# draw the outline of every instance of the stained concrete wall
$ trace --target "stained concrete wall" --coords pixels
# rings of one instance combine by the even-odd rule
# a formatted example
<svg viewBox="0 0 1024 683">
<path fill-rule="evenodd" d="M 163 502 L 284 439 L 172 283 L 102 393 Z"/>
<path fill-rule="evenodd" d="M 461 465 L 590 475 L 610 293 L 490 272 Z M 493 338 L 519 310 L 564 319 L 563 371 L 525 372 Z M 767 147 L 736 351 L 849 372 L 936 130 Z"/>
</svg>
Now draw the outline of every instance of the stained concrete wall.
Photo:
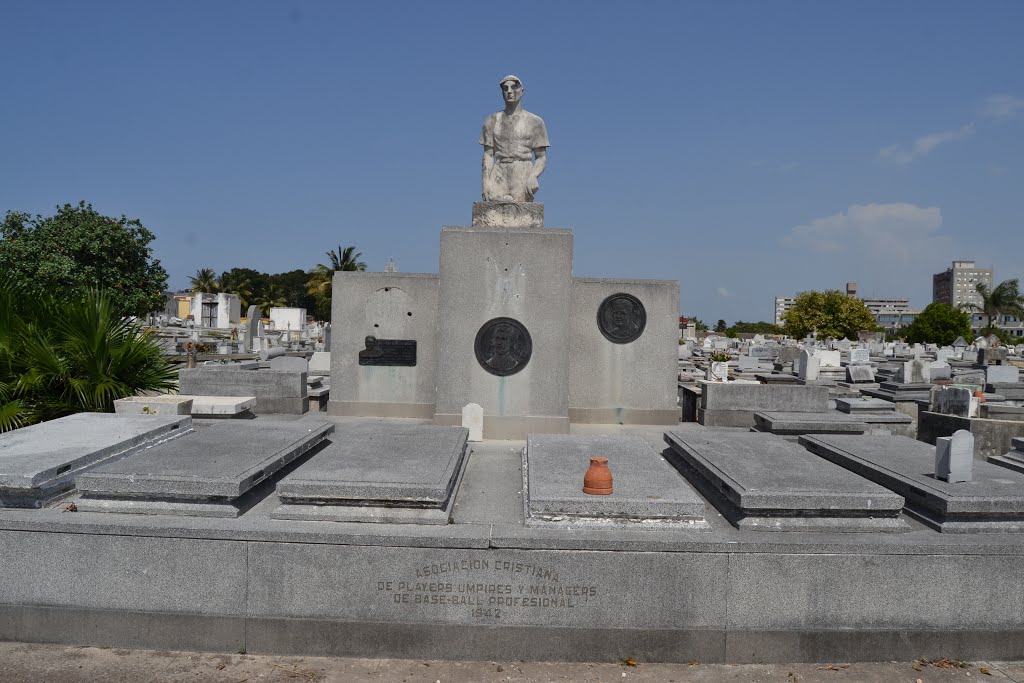
<svg viewBox="0 0 1024 683">
<path fill-rule="evenodd" d="M 203 366 L 192 369 L 179 369 L 179 392 L 184 395 L 204 396 L 254 396 L 258 400 L 251 412 L 259 414 L 302 414 L 308 411 L 307 372 L 266 369 L 244 370 L 222 368 L 215 366 Z"/>
<path fill-rule="evenodd" d="M 333 280 L 332 313 L 331 392 L 327 408 L 328 414 L 339 415 L 433 418 L 435 408 L 439 277 L 434 274 L 396 273 L 336 272 Z M 358 353 L 365 349 L 365 337 L 370 335 L 383 339 L 416 340 L 416 366 L 359 366 Z"/>
<path fill-rule="evenodd" d="M 491 228 L 448 227 L 442 230 L 440 267 L 439 354 L 437 369 L 437 404 L 435 422 L 442 424 L 461 424 L 461 407 L 474 402 L 484 409 L 484 438 L 523 439 L 528 432 L 568 432 L 568 390 L 570 291 L 573 237 L 571 231 L 555 229 L 500 230 Z M 515 374 L 502 377 L 488 373 L 476 359 L 474 345 L 477 333 L 485 323 L 496 317 L 509 317 L 523 324 L 532 338 L 532 356 L 525 368 Z"/>
<path fill-rule="evenodd" d="M 673 424 L 679 421 L 677 391 L 679 286 L 677 281 L 573 278 L 571 288 L 569 366 L 569 414 L 572 423 Z M 646 312 L 646 327 L 639 338 L 627 344 L 614 343 L 605 338 L 598 327 L 597 312 L 602 302 L 609 296 L 618 293 L 632 294 L 643 304 Z"/>
</svg>

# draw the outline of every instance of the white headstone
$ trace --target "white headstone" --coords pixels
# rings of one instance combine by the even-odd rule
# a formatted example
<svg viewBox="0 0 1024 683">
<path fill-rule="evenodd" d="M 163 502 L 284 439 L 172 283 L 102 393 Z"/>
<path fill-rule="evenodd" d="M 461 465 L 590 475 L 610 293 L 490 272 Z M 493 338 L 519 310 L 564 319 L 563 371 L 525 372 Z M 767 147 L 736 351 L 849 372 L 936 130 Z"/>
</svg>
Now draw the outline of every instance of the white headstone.
<svg viewBox="0 0 1024 683">
<path fill-rule="evenodd" d="M 857 348 L 859 349 L 851 349 L 850 354 L 850 364 L 866 364 L 870 362 L 870 351 L 867 349 Z"/>
<path fill-rule="evenodd" d="M 876 380 L 871 366 L 866 364 L 852 364 L 847 366 L 847 381 L 851 383 L 872 383 Z"/>
<path fill-rule="evenodd" d="M 800 380 L 811 381 L 819 379 L 820 366 L 818 356 L 809 354 L 806 350 L 801 353 L 799 375 Z"/>
<path fill-rule="evenodd" d="M 841 352 L 838 350 L 824 350 L 816 353 L 815 356 L 819 361 L 819 367 L 823 369 L 826 368 L 841 368 Z"/>
<path fill-rule="evenodd" d="M 740 355 L 738 358 L 738 370 L 755 370 L 759 369 L 758 358 L 747 355 Z"/>
<path fill-rule="evenodd" d="M 904 384 L 924 383 L 927 381 L 924 376 L 924 362 L 917 359 L 903 363 L 897 377 L 898 381 Z"/>
<path fill-rule="evenodd" d="M 482 434 L 483 426 L 483 411 L 481 406 L 471 402 L 462 408 L 462 426 L 469 430 L 468 440 L 471 442 L 479 442 L 483 440 Z"/>
<path fill-rule="evenodd" d="M 990 365 L 985 368 L 987 384 L 1000 383 L 1016 383 L 1020 381 L 1020 369 L 1014 366 L 1002 365 Z"/>
<path fill-rule="evenodd" d="M 924 381 L 929 382 L 939 379 L 947 379 L 951 378 L 951 368 L 947 363 L 940 361 L 924 363 L 923 375 Z"/>
<path fill-rule="evenodd" d="M 961 387 L 935 388 L 932 400 L 932 411 L 937 413 L 962 417 L 977 417 L 979 401 L 968 388 Z"/>
<path fill-rule="evenodd" d="M 972 473 L 974 442 L 974 436 L 966 430 L 959 430 L 949 437 L 936 437 L 935 476 L 950 483 L 968 482 L 972 481 Z"/>
</svg>

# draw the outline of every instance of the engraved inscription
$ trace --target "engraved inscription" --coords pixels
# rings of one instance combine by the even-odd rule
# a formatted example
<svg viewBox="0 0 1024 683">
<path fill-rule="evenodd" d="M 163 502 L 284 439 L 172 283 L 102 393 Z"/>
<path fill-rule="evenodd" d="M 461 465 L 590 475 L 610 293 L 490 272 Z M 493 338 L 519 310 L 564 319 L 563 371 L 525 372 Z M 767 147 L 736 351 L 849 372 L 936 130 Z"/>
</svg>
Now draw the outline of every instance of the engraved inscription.
<svg viewBox="0 0 1024 683">
<path fill-rule="evenodd" d="M 416 366 L 416 340 L 402 340 L 378 339 L 373 336 L 367 336 L 364 341 L 366 348 L 358 353 L 359 365 L 370 366 Z"/>
<path fill-rule="evenodd" d="M 642 335 L 646 325 L 646 312 L 644 306 L 637 297 L 624 293 L 617 293 L 606 298 L 599 307 L 597 314 L 597 321 L 599 329 L 604 337 L 613 343 L 624 344 L 634 341 Z"/>
<path fill-rule="evenodd" d="M 557 571 L 533 563 L 485 559 L 444 561 L 411 568 L 409 580 L 382 580 L 376 582 L 377 592 L 389 602 L 402 605 L 466 607 L 469 617 L 497 621 L 523 611 L 554 611 L 573 610 L 585 605 L 599 596 L 599 586 L 579 583 L 564 584 Z"/>
<path fill-rule="evenodd" d="M 497 376 L 508 376 L 519 372 L 527 365 L 532 354 L 532 339 L 526 328 L 518 321 L 511 318 L 499 317 L 491 320 L 484 324 L 477 333 L 474 346 L 477 360 L 486 371 Z"/>
</svg>

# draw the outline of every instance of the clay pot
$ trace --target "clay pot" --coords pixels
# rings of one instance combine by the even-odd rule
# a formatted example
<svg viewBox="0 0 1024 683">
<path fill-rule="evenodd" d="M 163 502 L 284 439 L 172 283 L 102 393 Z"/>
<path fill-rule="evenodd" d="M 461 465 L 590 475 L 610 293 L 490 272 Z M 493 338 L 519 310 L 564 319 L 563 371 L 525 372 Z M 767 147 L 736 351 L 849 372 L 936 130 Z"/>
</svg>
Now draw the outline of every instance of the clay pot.
<svg viewBox="0 0 1024 683">
<path fill-rule="evenodd" d="M 980 403 L 984 403 L 988 401 L 987 400 L 984 395 L 984 393 L 980 390 L 976 390 L 973 395 L 974 397 L 978 398 Z"/>
<path fill-rule="evenodd" d="M 592 457 L 590 460 L 590 465 L 585 475 L 584 480 L 583 492 L 587 494 L 596 495 L 608 495 L 613 493 L 613 479 L 612 474 L 608 466 L 608 459 L 604 457 Z"/>
</svg>

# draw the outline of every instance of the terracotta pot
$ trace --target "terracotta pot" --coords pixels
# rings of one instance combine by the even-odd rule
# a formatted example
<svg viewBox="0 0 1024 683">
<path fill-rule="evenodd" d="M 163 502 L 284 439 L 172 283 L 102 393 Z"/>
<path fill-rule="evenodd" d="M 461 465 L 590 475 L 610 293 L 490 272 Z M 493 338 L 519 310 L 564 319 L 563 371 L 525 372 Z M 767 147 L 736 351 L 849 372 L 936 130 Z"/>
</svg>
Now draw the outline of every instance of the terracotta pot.
<svg viewBox="0 0 1024 683">
<path fill-rule="evenodd" d="M 988 401 L 981 390 L 976 390 L 973 395 L 975 397 L 979 399 L 979 403 L 984 403 Z"/>
<path fill-rule="evenodd" d="M 590 465 L 585 475 L 584 480 L 583 492 L 587 494 L 596 495 L 608 495 L 613 493 L 613 481 L 612 474 L 607 464 L 609 459 L 603 457 L 594 457 L 590 459 Z"/>
</svg>

